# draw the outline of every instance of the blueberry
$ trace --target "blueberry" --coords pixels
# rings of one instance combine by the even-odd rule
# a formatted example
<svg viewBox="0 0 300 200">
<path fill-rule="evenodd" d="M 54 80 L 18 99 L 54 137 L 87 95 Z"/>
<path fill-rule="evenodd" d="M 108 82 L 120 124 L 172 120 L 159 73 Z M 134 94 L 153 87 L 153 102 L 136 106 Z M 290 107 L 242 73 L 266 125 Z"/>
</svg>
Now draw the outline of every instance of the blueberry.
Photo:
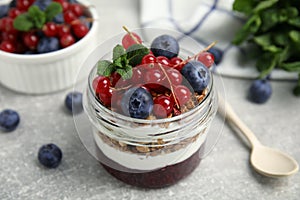
<svg viewBox="0 0 300 200">
<path fill-rule="evenodd" d="M 0 18 L 7 16 L 9 8 L 9 5 L 1 5 L 0 8 Z"/>
<path fill-rule="evenodd" d="M 46 53 L 55 51 L 59 50 L 59 40 L 57 38 L 53 37 L 43 37 L 39 42 L 37 48 L 38 53 Z"/>
<path fill-rule="evenodd" d="M 38 159 L 40 163 L 44 166 L 48 168 L 55 168 L 60 164 L 62 157 L 62 152 L 60 148 L 56 145 L 51 143 L 50 144 L 46 144 L 40 147 L 39 151 L 38 152 Z"/>
<path fill-rule="evenodd" d="M 192 87 L 194 91 L 200 93 L 206 88 L 209 83 L 210 79 L 210 74 L 208 69 L 205 65 L 198 61 L 191 61 L 184 65 L 184 66 L 181 71 L 182 74 Z"/>
<path fill-rule="evenodd" d="M 135 118 L 144 119 L 148 117 L 152 111 L 153 107 L 153 99 L 150 93 L 145 89 L 140 87 L 139 88 L 133 87 L 135 88 L 131 88 L 125 92 L 121 102 L 121 107 L 124 114 L 133 118 Z"/>
<path fill-rule="evenodd" d="M 55 17 L 54 17 L 52 21 L 56 23 L 56 24 L 60 24 L 64 23 L 64 18 L 62 13 L 57 14 Z"/>
<path fill-rule="evenodd" d="M 208 52 L 212 53 L 214 56 L 214 61 L 217 66 L 222 60 L 223 54 L 222 50 L 219 49 L 215 47 L 213 47 L 209 49 Z"/>
<path fill-rule="evenodd" d="M 163 35 L 156 37 L 153 41 L 151 45 L 151 50 L 155 56 L 164 56 L 170 59 L 177 56 L 179 52 L 179 45 L 176 39 L 173 37 L 169 35 Z"/>
<path fill-rule="evenodd" d="M 0 130 L 7 132 L 9 132 L 15 130 L 18 125 L 20 121 L 20 119 L 19 114 L 15 111 L 10 109 L 6 109 L 1 112 L 0 113 Z"/>
<path fill-rule="evenodd" d="M 18 0 L 12 0 L 9 5 L 10 8 L 15 7 L 16 7 L 16 1 Z"/>
<path fill-rule="evenodd" d="M 84 16 L 80 16 L 79 18 L 84 25 L 90 29 L 92 24 L 91 22 L 86 19 L 88 18 Z"/>
<path fill-rule="evenodd" d="M 272 93 L 272 89 L 271 85 L 267 79 L 261 79 L 253 81 L 249 89 L 248 96 L 249 100 L 255 103 L 261 104 L 266 102 L 270 97 Z"/>
<path fill-rule="evenodd" d="M 68 0 L 69 3 L 78 3 L 78 1 L 76 0 Z"/>
<path fill-rule="evenodd" d="M 65 99 L 65 105 L 69 111 L 75 114 L 79 113 L 83 110 L 82 99 L 82 93 L 78 92 L 74 91 L 76 92 L 72 92 L 68 93 Z"/>
<path fill-rule="evenodd" d="M 37 6 L 41 9 L 39 10 L 45 11 L 47 7 L 51 4 L 52 0 L 37 0 L 32 4 Z"/>
</svg>

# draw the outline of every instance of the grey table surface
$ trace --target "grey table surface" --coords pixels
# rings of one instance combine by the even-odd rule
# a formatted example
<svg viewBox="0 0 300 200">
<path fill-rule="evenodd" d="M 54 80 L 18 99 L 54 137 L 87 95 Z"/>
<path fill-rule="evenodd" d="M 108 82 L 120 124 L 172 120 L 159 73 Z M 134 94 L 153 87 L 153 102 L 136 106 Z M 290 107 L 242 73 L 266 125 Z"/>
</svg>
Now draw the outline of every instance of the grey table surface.
<svg viewBox="0 0 300 200">
<path fill-rule="evenodd" d="M 72 90 L 71 88 L 57 93 L 36 96 L 20 94 L 7 89 L 0 85 L 0 110 L 7 108 L 12 108 L 18 111 L 21 117 L 21 123 L 15 131 L 10 133 L 0 133 L 0 200 L 13 199 L 19 200 L 44 199 L 70 199 L 74 200 L 79 199 L 95 200 L 100 199 L 129 199 L 133 200 L 148 199 L 218 199 L 222 200 L 235 199 L 293 200 L 300 199 L 300 172 L 288 178 L 275 179 L 263 177 L 255 172 L 249 164 L 249 149 L 242 139 L 235 134 L 231 128 L 226 125 L 223 127 L 221 136 L 210 154 L 202 161 L 200 165 L 190 176 L 171 187 L 153 190 L 142 189 L 129 186 L 116 180 L 103 170 L 95 158 L 91 156 L 82 144 L 77 134 L 73 118 L 66 110 L 63 105 L 66 94 Z M 251 80 L 247 80 L 228 78 L 223 78 L 227 99 L 233 106 L 238 114 L 255 133 L 264 144 L 286 151 L 300 163 L 300 114 L 300 107 L 299 98 L 293 96 L 291 92 L 293 85 L 289 82 L 280 82 L 272 81 L 273 91 L 272 97 L 265 105 L 256 105 L 246 100 L 246 92 Z M 109 37 L 124 24 L 130 27 L 138 27 L 139 23 L 138 16 L 138 1 L 126 0 L 121 1 L 116 0 L 104 1 L 92 0 L 99 10 L 101 29 L 100 41 Z M 51 142 L 60 146 L 64 154 L 61 165 L 56 169 L 46 169 L 40 166 L 37 160 L 37 151 L 41 145 Z M 222 125 L 222 120 L 217 115 L 216 122 Z"/>
</svg>

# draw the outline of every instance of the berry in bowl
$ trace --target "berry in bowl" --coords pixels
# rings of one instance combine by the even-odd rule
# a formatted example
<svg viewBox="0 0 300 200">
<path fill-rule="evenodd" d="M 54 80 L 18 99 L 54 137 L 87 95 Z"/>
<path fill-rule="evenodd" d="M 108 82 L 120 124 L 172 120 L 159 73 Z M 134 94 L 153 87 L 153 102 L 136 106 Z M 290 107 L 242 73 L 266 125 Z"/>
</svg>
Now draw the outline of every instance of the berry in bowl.
<svg viewBox="0 0 300 200">
<path fill-rule="evenodd" d="M 117 36 L 97 47 L 89 57 L 84 65 L 92 65 L 89 75 L 87 87 L 84 92 L 83 101 L 84 109 L 92 127 L 93 143 L 96 147 L 94 155 L 111 175 L 128 184 L 140 187 L 153 188 L 165 187 L 176 183 L 193 172 L 200 162 L 205 150 L 205 145 L 209 128 L 217 110 L 217 99 L 213 76 L 208 67 L 199 61 L 201 54 L 206 52 L 208 48 L 201 53 L 195 54 L 188 50 L 188 46 L 178 43 L 176 37 L 164 30 L 145 31 L 153 32 L 151 39 L 144 41 L 141 37 L 141 33 L 128 32 L 125 36 Z M 87 136 L 86 132 L 79 136 Z"/>
<path fill-rule="evenodd" d="M 86 59 L 89 53 L 97 44 L 98 23 L 97 21 L 98 15 L 95 9 L 88 1 L 84 0 L 75 1 L 71 0 L 13 0 L 7 5 L 0 5 L 0 82 L 6 87 L 18 92 L 33 94 L 43 94 L 58 91 L 73 86 L 75 79 L 83 61 Z"/>
</svg>

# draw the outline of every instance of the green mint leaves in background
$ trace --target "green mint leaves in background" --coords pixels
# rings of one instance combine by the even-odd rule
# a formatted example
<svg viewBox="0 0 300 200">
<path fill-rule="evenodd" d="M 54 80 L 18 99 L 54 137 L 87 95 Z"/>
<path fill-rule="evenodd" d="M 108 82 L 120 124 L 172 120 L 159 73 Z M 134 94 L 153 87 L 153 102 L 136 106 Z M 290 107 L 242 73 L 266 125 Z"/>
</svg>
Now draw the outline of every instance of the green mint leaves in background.
<svg viewBox="0 0 300 200">
<path fill-rule="evenodd" d="M 109 76 L 115 71 L 119 74 L 120 74 L 123 79 L 130 79 L 132 76 L 132 67 L 133 67 L 141 63 L 142 58 L 146 55 L 149 54 L 149 49 L 144 46 L 140 44 L 135 44 L 131 46 L 126 50 L 125 50 L 123 46 L 118 44 L 114 47 L 113 51 L 112 62 L 108 60 L 100 60 L 97 65 L 97 74 L 100 75 L 105 76 Z"/>
<path fill-rule="evenodd" d="M 15 29 L 21 31 L 26 31 L 26 32 L 32 29 L 42 29 L 43 25 L 47 22 L 52 21 L 52 20 L 57 14 L 62 13 L 62 7 L 59 3 L 55 2 L 52 2 L 46 9 L 45 11 L 40 10 L 39 6 L 34 5 L 30 6 L 30 7 L 27 12 L 19 15 L 15 18 L 13 24 Z"/>
<path fill-rule="evenodd" d="M 236 45 L 240 45 L 245 42 L 254 43 L 258 48 L 259 54 L 260 56 L 257 58 L 256 67 L 260 74 L 259 78 L 263 78 L 270 74 L 274 68 L 279 68 L 286 71 L 299 73 L 299 80 L 295 89 L 293 90 L 295 95 L 300 96 L 300 0 L 235 0 L 233 6 L 233 10 L 244 14 L 247 18 L 247 20 L 241 29 L 236 34 L 232 42 Z"/>
</svg>

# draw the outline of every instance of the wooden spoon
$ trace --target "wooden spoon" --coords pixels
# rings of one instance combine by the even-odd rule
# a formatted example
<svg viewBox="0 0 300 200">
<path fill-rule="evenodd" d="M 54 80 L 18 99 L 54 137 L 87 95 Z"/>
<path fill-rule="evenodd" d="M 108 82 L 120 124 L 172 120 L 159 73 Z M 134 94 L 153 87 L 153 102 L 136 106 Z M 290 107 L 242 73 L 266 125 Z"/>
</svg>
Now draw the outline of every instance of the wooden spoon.
<svg viewBox="0 0 300 200">
<path fill-rule="evenodd" d="M 248 140 L 250 142 L 252 150 L 250 160 L 251 164 L 257 172 L 263 175 L 270 177 L 283 177 L 291 175 L 297 172 L 299 168 L 297 161 L 293 158 L 285 153 L 276 149 L 264 146 L 260 143 L 254 134 L 241 120 L 234 111 L 232 107 L 225 101 L 221 95 L 218 95 L 219 101 L 219 105 L 218 112 L 225 117 L 226 120 L 233 126 L 239 129 Z"/>
</svg>

